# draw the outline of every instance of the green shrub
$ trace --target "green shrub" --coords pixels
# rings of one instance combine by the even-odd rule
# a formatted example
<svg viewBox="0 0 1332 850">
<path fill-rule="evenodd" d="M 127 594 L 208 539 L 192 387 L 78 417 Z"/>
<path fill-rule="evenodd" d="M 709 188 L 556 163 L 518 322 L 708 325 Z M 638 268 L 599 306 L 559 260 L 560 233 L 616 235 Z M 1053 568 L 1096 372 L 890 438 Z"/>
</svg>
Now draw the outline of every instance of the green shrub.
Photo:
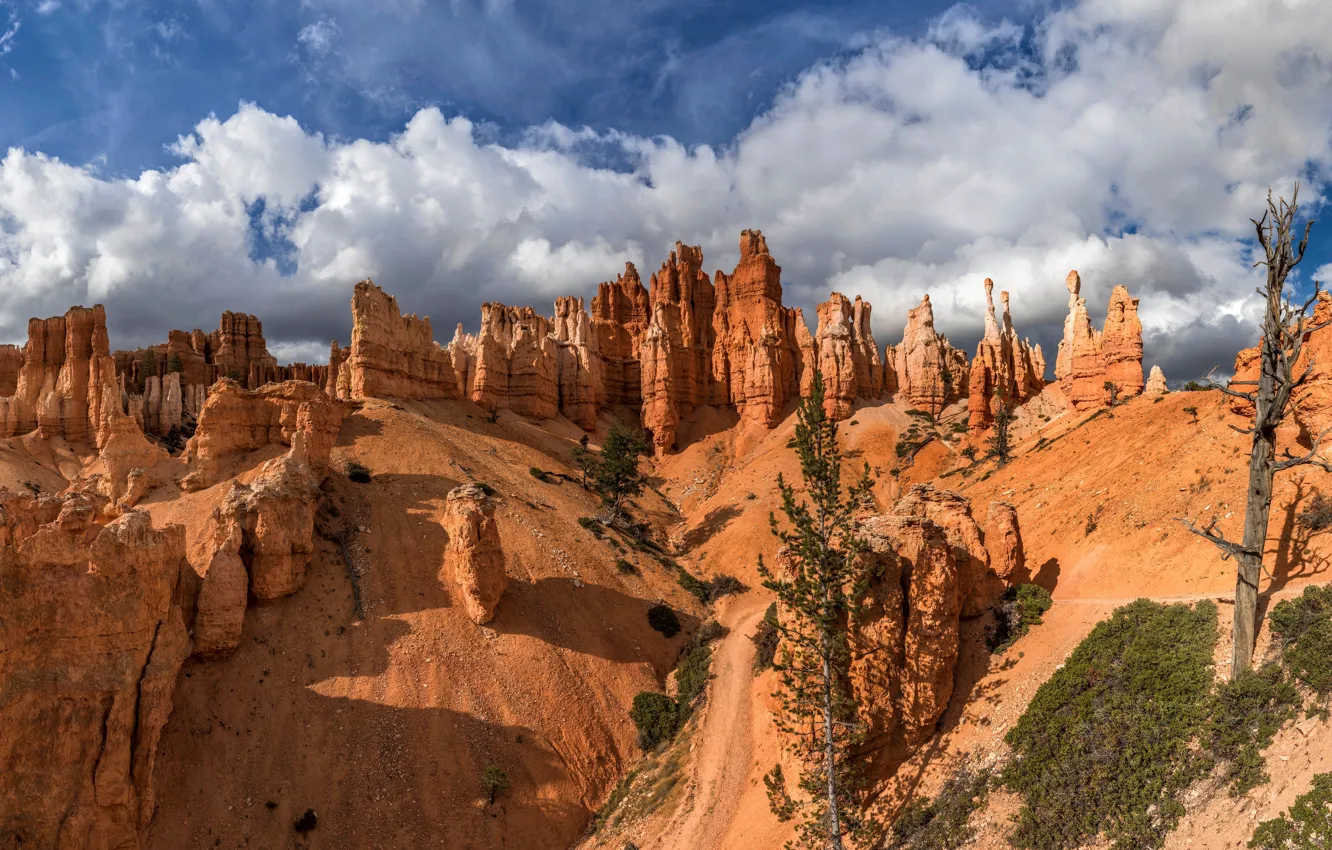
<svg viewBox="0 0 1332 850">
<path fill-rule="evenodd" d="M 956 850 L 972 838 L 976 832 L 968 825 L 972 813 L 984 805 L 990 788 L 992 771 L 988 769 L 976 770 L 964 765 L 949 778 L 933 801 L 923 798 L 915 798 L 907 805 L 894 823 L 886 850 Z"/>
<path fill-rule="evenodd" d="M 1206 724 L 1213 678 L 1212 656 L 1216 640 L 1217 606 L 1206 600 L 1192 607 L 1139 600 L 1119 609 L 1097 626 L 1056 673 L 1036 693 L 1025 713 L 1005 737 L 1016 757 L 1003 772 L 1003 782 L 1024 799 L 1011 840 L 1015 847 L 1031 850 L 1064 850 L 1088 843 L 1099 834 L 1112 841 L 1115 850 L 1156 848 L 1184 811 L 1178 799 L 1180 792 L 1205 771 L 1208 759 L 1192 745 Z"/>
<path fill-rule="evenodd" d="M 634 698 L 630 716 L 638 729 L 640 747 L 646 751 L 656 748 L 660 743 L 670 740 L 678 727 L 679 719 L 679 711 L 676 702 L 664 694 L 652 692 L 640 692 Z"/>
<path fill-rule="evenodd" d="M 509 787 L 509 779 L 506 772 L 498 766 L 490 765 L 484 769 L 482 776 L 482 790 L 487 795 L 488 803 L 493 804 L 498 796 L 504 793 Z"/>
<path fill-rule="evenodd" d="M 692 712 L 693 704 L 706 687 L 707 682 L 711 677 L 710 668 L 711 650 L 705 643 L 695 647 L 685 654 L 676 669 L 675 673 L 678 689 L 677 693 L 678 713 L 679 720 L 683 722 Z"/>
<path fill-rule="evenodd" d="M 615 565 L 618 572 L 622 574 L 635 574 L 637 571 L 636 567 L 630 562 L 623 558 L 616 558 Z"/>
<path fill-rule="evenodd" d="M 693 595 L 702 603 L 706 604 L 710 599 L 710 587 L 708 583 L 702 581 L 681 567 L 678 571 L 677 580 L 680 586 Z"/>
<path fill-rule="evenodd" d="M 477 487 L 488 497 L 493 497 L 497 491 L 489 484 L 482 482 L 474 482 Z"/>
<path fill-rule="evenodd" d="M 996 625 L 986 640 L 991 652 L 1002 652 L 1027 633 L 1030 627 L 1041 623 L 1043 614 L 1053 605 L 1050 593 L 1042 587 L 1032 584 L 1022 584 L 1006 591 L 995 609 Z"/>
<path fill-rule="evenodd" d="M 756 644 L 756 654 L 754 665 L 755 671 L 763 671 L 773 666 L 780 637 L 777 627 L 778 623 L 777 607 L 775 602 L 768 607 L 763 618 L 751 639 Z"/>
<path fill-rule="evenodd" d="M 1286 721 L 1293 718 L 1302 701 L 1294 686 L 1286 680 L 1285 673 L 1280 664 L 1270 663 L 1257 670 L 1247 670 L 1217 688 L 1205 738 L 1208 749 L 1216 759 L 1225 765 L 1224 777 L 1230 785 L 1232 796 L 1239 796 L 1268 780 L 1261 751 L 1270 745 L 1275 734 Z"/>
<path fill-rule="evenodd" d="M 1332 773 L 1323 773 L 1313 777 L 1311 791 L 1298 797 L 1288 812 L 1272 820 L 1262 822 L 1257 828 L 1247 847 L 1262 850 L 1325 850 L 1332 845 Z"/>
<path fill-rule="evenodd" d="M 551 483 L 550 473 L 536 467 L 530 467 L 529 472 L 532 477 L 544 483 Z"/>
<path fill-rule="evenodd" d="M 674 637 L 681 629 L 677 615 L 670 606 L 663 603 L 652 606 L 647 613 L 647 618 L 651 627 L 668 638 Z"/>
<path fill-rule="evenodd" d="M 708 581 L 701 580 L 681 567 L 678 571 L 677 580 L 681 587 L 694 596 L 703 604 L 708 604 L 724 596 L 742 593 L 747 589 L 739 580 L 732 576 L 725 574 L 720 574 Z"/>
<path fill-rule="evenodd" d="M 1284 600 L 1273 608 L 1270 620 L 1273 633 L 1283 642 L 1282 658 L 1290 672 L 1301 682 L 1324 698 L 1332 693 L 1332 586 L 1310 586 L 1296 599 Z"/>
<path fill-rule="evenodd" d="M 349 479 L 354 482 L 359 483 L 370 483 L 372 475 L 369 469 L 358 461 L 352 460 L 346 464 L 346 472 Z"/>
<path fill-rule="evenodd" d="M 719 574 L 709 582 L 710 590 L 710 600 L 715 600 L 728 595 L 737 595 L 744 592 L 747 588 L 735 577 L 725 574 Z"/>
</svg>

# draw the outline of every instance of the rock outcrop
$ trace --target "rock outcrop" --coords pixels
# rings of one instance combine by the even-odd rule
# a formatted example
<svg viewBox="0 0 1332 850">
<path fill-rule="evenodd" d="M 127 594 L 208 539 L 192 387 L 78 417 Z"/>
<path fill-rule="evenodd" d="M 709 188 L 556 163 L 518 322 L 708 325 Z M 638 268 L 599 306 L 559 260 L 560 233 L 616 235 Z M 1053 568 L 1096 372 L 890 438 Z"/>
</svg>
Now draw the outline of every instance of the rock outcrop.
<svg viewBox="0 0 1332 850">
<path fill-rule="evenodd" d="M 677 242 L 667 261 L 651 278 L 649 292 L 651 320 L 641 341 L 639 356 L 641 372 L 642 422 L 652 433 L 658 449 L 673 448 L 678 422 L 697 407 L 713 401 L 714 312 L 717 298 L 716 289 L 702 270 L 703 256 L 701 248 Z"/>
<path fill-rule="evenodd" d="M 494 514 L 494 503 L 478 485 L 463 485 L 452 490 L 448 493 L 442 524 L 448 536 L 444 567 L 460 592 L 464 608 L 470 618 L 479 625 L 489 622 L 493 617 L 507 584 L 503 554 Z"/>
<path fill-rule="evenodd" d="M 251 314 L 226 312 L 221 315 L 218 329 L 208 334 L 199 329 L 191 331 L 170 330 L 167 343 L 129 351 L 120 349 L 113 354 L 116 373 L 126 406 L 149 434 L 166 436 L 173 431 L 187 428 L 201 412 L 210 387 L 219 379 L 229 378 L 247 390 L 289 380 L 303 380 L 325 385 L 329 379 L 329 367 L 299 363 L 281 366 L 267 350 L 260 320 Z"/>
<path fill-rule="evenodd" d="M 293 381 L 266 385 L 256 390 L 245 390 L 228 378 L 216 383 L 200 415 L 196 432 L 188 442 L 183 457 L 194 469 L 182 484 L 188 489 L 199 489 L 215 483 L 215 475 L 222 461 L 230 455 L 255 450 L 271 444 L 293 446 L 299 438 L 305 458 L 316 472 L 323 472 L 342 423 L 343 409 L 319 387 L 309 382 Z"/>
<path fill-rule="evenodd" d="M 840 293 L 834 292 L 828 301 L 817 306 L 818 321 L 809 362 L 816 362 L 825 382 L 825 412 L 836 420 L 850 416 L 856 399 L 875 399 L 881 397 L 884 391 L 884 368 L 870 325 L 871 305 L 857 296 L 854 303 Z M 802 394 L 809 392 L 802 379 Z"/>
<path fill-rule="evenodd" d="M 314 551 L 314 517 L 318 494 L 318 482 L 302 452 L 299 438 L 288 453 L 264 463 L 255 478 L 248 484 L 234 482 L 220 507 L 223 514 L 235 518 L 241 529 L 243 540 L 241 554 L 248 576 L 250 594 L 259 601 L 267 601 L 291 594 L 303 586 Z"/>
<path fill-rule="evenodd" d="M 115 391 L 114 362 L 110 359 L 104 307 L 98 305 L 91 308 L 73 307 L 62 316 L 30 320 L 27 342 L 16 358 L 12 348 L 0 356 L 0 369 L 6 376 L 16 371 L 14 378 L 0 378 L 6 386 L 12 381 L 13 393 L 0 398 L 0 438 L 37 431 L 44 437 L 58 437 L 81 443 L 93 441 L 102 416 L 102 396 Z"/>
<path fill-rule="evenodd" d="M 965 352 L 951 346 L 946 336 L 935 331 L 933 311 L 929 296 L 925 294 L 920 305 L 910 310 L 902 342 L 893 348 L 893 362 L 891 376 L 885 374 L 885 385 L 891 386 L 893 392 L 901 394 L 911 406 L 937 416 L 946 406 L 959 399 L 969 386 L 968 363 Z"/>
<path fill-rule="evenodd" d="M 466 354 L 466 381 L 464 395 L 490 413 L 505 409 L 524 415 L 544 419 L 554 418 L 559 411 L 559 396 L 556 383 L 558 345 L 552 336 L 550 322 L 529 307 L 510 307 L 496 303 L 484 303 L 482 307 L 481 327 L 476 337 L 455 337 L 456 346 L 450 346 L 450 353 L 457 359 L 459 351 Z"/>
<path fill-rule="evenodd" d="M 1009 294 L 1002 291 L 1003 314 L 1002 325 L 996 317 L 992 291 L 994 282 L 987 277 L 984 282 L 987 304 L 985 331 L 969 370 L 968 385 L 969 428 L 973 431 L 981 431 L 989 427 L 1000 410 L 1019 406 L 1040 392 L 1044 385 L 1044 358 L 1039 346 L 1033 348 L 1027 340 L 1019 340 L 1011 320 Z"/>
<path fill-rule="evenodd" d="M 243 527 L 236 517 L 218 509 L 211 516 L 204 531 L 189 549 L 188 560 L 196 575 L 198 588 L 195 598 L 192 633 L 194 654 L 206 657 L 221 655 L 235 649 L 239 644 L 249 592 L 249 575 L 241 555 L 244 538 Z"/>
<path fill-rule="evenodd" d="M 434 341 L 429 318 L 401 314 L 395 299 L 368 279 L 356 284 L 352 300 L 353 327 L 350 351 L 342 367 L 348 369 L 348 392 L 350 398 L 458 399 L 462 393 L 457 381 L 455 368 L 448 351 Z"/>
<path fill-rule="evenodd" d="M 1112 290 L 1104 329 L 1098 332 L 1092 326 L 1086 307 L 1086 299 L 1080 296 L 1080 276 L 1072 270 L 1065 281 L 1070 295 L 1069 310 L 1056 362 L 1056 376 L 1066 397 L 1079 411 L 1109 404 L 1110 396 L 1105 384 L 1113 383 L 1121 400 L 1141 393 L 1144 385 L 1142 370 L 1142 327 L 1137 315 L 1138 300 L 1131 298 L 1125 286 L 1117 286 Z"/>
<path fill-rule="evenodd" d="M 716 403 L 734 406 L 744 421 L 771 427 L 777 423 L 786 404 L 799 394 L 803 366 L 796 325 L 806 326 L 801 311 L 783 307 L 779 268 L 770 254 L 761 231 L 745 229 L 740 236 L 740 261 L 732 275 L 718 271 L 714 281 L 715 291 L 713 373 Z M 654 433 L 658 445 L 666 444 Z"/>
<path fill-rule="evenodd" d="M 638 408 L 642 405 L 641 372 L 639 350 L 652 315 L 652 310 L 647 289 L 643 287 L 638 272 L 632 263 L 626 263 L 625 272 L 614 281 L 601 283 L 593 300 L 590 317 L 593 341 L 602 365 L 603 387 L 602 397 L 605 405 L 624 405 Z"/>
<path fill-rule="evenodd" d="M 1143 391 L 1144 395 L 1149 396 L 1158 396 L 1163 395 L 1169 392 L 1167 382 L 1163 372 L 1159 365 L 1153 365 Z"/>
<path fill-rule="evenodd" d="M 853 661 L 850 679 L 870 724 L 870 741 L 885 744 L 897 740 L 911 747 L 928 737 L 951 698 L 960 645 L 960 622 L 990 609 L 1004 591 L 1021 579 L 1024 557 L 1015 508 L 1007 503 L 992 502 L 984 531 L 972 517 L 970 502 L 958 494 L 917 484 L 888 514 L 866 518 L 861 525 L 877 577 L 868 589 L 863 615 L 850 625 Z"/>
<path fill-rule="evenodd" d="M 159 738 L 171 710 L 176 677 L 190 646 L 181 611 L 173 602 L 182 573 L 185 533 L 179 525 L 154 530 L 147 512 L 133 511 L 102 527 L 97 521 L 102 512 L 87 494 L 37 499 L 0 494 L 0 649 L 0 765 L 0 832 L 7 846 L 66 848 L 138 847 L 154 808 L 153 772 Z"/>
</svg>

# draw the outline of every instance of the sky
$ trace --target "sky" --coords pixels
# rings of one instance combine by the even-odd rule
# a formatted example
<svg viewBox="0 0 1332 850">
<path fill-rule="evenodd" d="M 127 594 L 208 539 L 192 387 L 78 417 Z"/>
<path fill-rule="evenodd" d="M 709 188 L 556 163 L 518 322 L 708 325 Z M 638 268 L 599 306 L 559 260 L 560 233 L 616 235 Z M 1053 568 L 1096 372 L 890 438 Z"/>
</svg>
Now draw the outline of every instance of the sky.
<svg viewBox="0 0 1332 850">
<path fill-rule="evenodd" d="M 169 329 L 214 328 L 223 309 L 259 314 L 278 359 L 326 362 L 329 339 L 349 340 L 351 285 L 370 276 L 410 311 L 429 315 L 441 343 L 459 322 L 475 330 L 483 299 L 550 310 L 556 295 L 589 295 L 632 260 L 647 279 L 678 241 L 703 246 L 706 270 L 734 268 L 742 228 L 761 228 L 782 271 L 786 302 L 807 312 L 834 290 L 871 301 L 878 344 L 899 341 L 909 308 L 929 292 L 939 328 L 970 352 L 983 331 L 984 277 L 1011 293 L 1014 324 L 1053 359 L 1067 305 L 1064 275 L 1078 268 L 1093 322 L 1101 324 L 1111 287 L 1123 283 L 1141 302 L 1146 366 L 1160 365 L 1174 384 L 1232 364 L 1236 350 L 1254 343 L 1259 312 L 1252 223 L 1269 188 L 1288 195 L 1297 179 L 1305 213 L 1322 217 L 1332 169 L 1332 4 L 1319 0 L 1000 0 L 972 5 L 884 0 L 703 2 L 699 0 L 382 0 L 373 4 L 346 0 L 0 0 L 0 342 L 23 343 L 28 317 L 62 314 L 71 304 L 106 304 L 113 349 L 163 342 Z M 1296 291 L 1332 277 L 1332 220 L 1316 226 Z"/>
</svg>

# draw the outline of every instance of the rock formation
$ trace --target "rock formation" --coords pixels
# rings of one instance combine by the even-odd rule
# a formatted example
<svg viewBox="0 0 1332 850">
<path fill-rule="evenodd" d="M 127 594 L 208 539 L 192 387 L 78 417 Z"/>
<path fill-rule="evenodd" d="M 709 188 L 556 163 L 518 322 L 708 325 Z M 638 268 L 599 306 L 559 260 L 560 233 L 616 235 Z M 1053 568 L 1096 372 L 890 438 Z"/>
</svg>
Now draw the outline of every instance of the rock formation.
<svg viewBox="0 0 1332 850">
<path fill-rule="evenodd" d="M 353 327 L 350 351 L 342 368 L 348 369 L 349 398 L 454 399 L 462 397 L 452 359 L 447 351 L 434 341 L 429 318 L 401 314 L 395 299 L 368 279 L 356 284 L 352 300 Z"/>
<path fill-rule="evenodd" d="M 159 736 L 170 714 L 176 677 L 190 646 L 180 608 L 173 603 L 182 572 L 184 533 L 180 525 L 154 530 L 147 512 L 132 511 L 104 526 L 98 526 L 99 509 L 86 493 L 57 498 L 14 497 L 0 491 L 0 644 L 0 731 L 0 760 L 6 775 L 0 783 L 0 832 L 7 846 L 77 848 L 137 847 L 154 810 L 153 770 Z"/>
<path fill-rule="evenodd" d="M 984 282 L 987 304 L 985 331 L 969 370 L 968 393 L 969 427 L 975 432 L 988 428 L 1002 408 L 1019 406 L 1040 392 L 1044 385 L 1044 359 L 1039 347 L 1032 348 L 1027 340 L 1019 340 L 1011 320 L 1009 294 L 1002 291 L 1003 315 L 1002 326 L 996 317 L 992 293 L 993 281 L 987 277 Z"/>
<path fill-rule="evenodd" d="M 1169 392 L 1166 379 L 1159 365 L 1153 365 L 1148 379 L 1144 388 L 1144 395 L 1151 396 L 1159 396 Z"/>
<path fill-rule="evenodd" d="M 228 378 L 216 383 L 200 415 L 197 430 L 186 446 L 184 457 L 195 469 L 181 485 L 190 490 L 210 486 L 221 463 L 228 455 L 255 450 L 270 444 L 292 446 L 299 438 L 306 458 L 315 471 L 323 471 L 342 423 L 343 409 L 319 387 L 308 382 L 294 381 L 266 385 L 256 390 L 244 390 Z"/>
<path fill-rule="evenodd" d="M 463 605 L 469 617 L 478 624 L 484 624 L 492 619 L 507 584 L 507 577 L 504 570 L 504 559 L 494 515 L 494 504 L 482 489 L 475 485 L 463 485 L 450 491 L 447 497 L 442 525 L 448 536 L 444 568 L 452 574 L 454 583 L 461 592 Z"/>
<path fill-rule="evenodd" d="M 639 356 L 641 368 L 642 422 L 652 433 L 657 447 L 667 450 L 674 445 L 676 430 L 681 419 L 700 405 L 713 401 L 714 310 L 717 296 L 716 289 L 702 270 L 703 255 L 700 248 L 677 242 L 667 261 L 651 278 L 649 292 L 651 320 L 642 338 Z"/>
<path fill-rule="evenodd" d="M 926 294 L 920 305 L 910 310 L 902 342 L 893 348 L 893 363 L 890 377 L 886 372 L 884 383 L 891 386 L 893 392 L 901 394 L 910 405 L 936 416 L 949 404 L 957 400 L 969 385 L 968 366 L 965 352 L 951 347 L 946 336 L 935 331 L 932 306 Z"/>
<path fill-rule="evenodd" d="M 812 362 L 816 362 L 825 382 L 825 412 L 835 420 L 849 417 L 857 398 L 876 399 L 884 392 L 884 369 L 870 325 L 871 305 L 857 296 L 853 303 L 840 293 L 834 292 L 828 301 L 817 306 L 818 325 L 813 341 Z M 809 391 L 802 381 L 802 394 Z"/>
<path fill-rule="evenodd" d="M 801 381 L 802 355 L 797 340 L 797 324 L 804 325 L 803 314 L 799 311 L 783 307 L 780 270 L 770 254 L 762 232 L 746 229 L 740 236 L 740 262 L 731 276 L 718 271 L 714 283 L 715 291 L 713 377 L 716 384 L 715 402 L 733 406 L 745 421 L 772 427 L 778 421 L 785 405 L 798 395 Z M 653 434 L 659 446 L 664 443 Z"/>
<path fill-rule="evenodd" d="M 455 338 L 458 348 L 450 347 L 450 354 L 456 358 L 458 351 L 465 351 L 467 356 L 465 396 L 490 413 L 506 408 L 522 415 L 544 419 L 553 418 L 559 411 L 559 396 L 556 384 L 558 346 L 552 336 L 550 322 L 529 307 L 510 307 L 495 303 L 484 303 L 482 307 L 481 328 L 476 337 Z"/>
<path fill-rule="evenodd" d="M 633 263 L 626 263 L 625 272 L 614 281 L 601 283 L 593 300 L 590 317 L 593 341 L 602 365 L 604 403 L 608 405 L 625 405 L 637 408 L 642 404 L 641 369 L 639 362 L 639 349 L 652 314 L 649 298 Z"/>
<path fill-rule="evenodd" d="M 1083 410 L 1105 405 L 1110 401 L 1105 383 L 1113 382 L 1121 400 L 1141 393 L 1144 385 L 1142 371 L 1142 327 L 1137 315 L 1138 300 L 1131 298 L 1125 286 L 1116 286 L 1112 292 L 1103 331 L 1098 332 L 1092 326 L 1084 298 L 1080 297 L 1080 276 L 1072 270 L 1065 281 L 1070 294 L 1069 310 L 1056 362 L 1056 376 L 1065 395 L 1076 409 Z"/>
<path fill-rule="evenodd" d="M 590 431 L 595 428 L 605 392 L 604 366 L 597 347 L 597 342 L 583 299 L 566 296 L 556 299 L 552 336 L 556 349 L 556 363 L 555 378 L 558 407 L 563 415 L 585 430 Z"/>
<path fill-rule="evenodd" d="M 307 570 L 314 553 L 314 516 L 318 494 L 318 483 L 301 451 L 300 437 L 288 453 L 263 463 L 256 478 L 248 484 L 233 482 L 221 508 L 222 513 L 235 518 L 241 529 L 243 538 L 242 559 L 248 573 L 250 594 L 260 601 L 267 601 L 291 594 L 303 586 Z"/>
<path fill-rule="evenodd" d="M 244 540 L 243 527 L 236 517 L 219 509 L 214 511 L 203 532 L 190 548 L 188 560 L 197 577 L 198 590 L 195 599 L 192 634 L 194 654 L 206 657 L 224 654 L 236 648 L 239 644 L 249 592 L 249 575 L 241 555 Z"/>
<path fill-rule="evenodd" d="M 888 514 L 865 518 L 862 527 L 877 577 L 869 588 L 864 615 L 851 625 L 852 685 L 866 710 L 871 740 L 886 743 L 897 738 L 910 746 L 929 736 L 950 700 L 960 647 L 960 620 L 989 610 L 1006 588 L 1020 580 L 1024 566 L 1022 544 L 1014 506 L 999 501 L 991 504 L 984 531 L 972 517 L 970 502 L 958 494 L 917 484 Z"/>
<path fill-rule="evenodd" d="M 114 364 L 110 357 L 104 308 L 98 305 L 92 308 L 75 307 L 58 317 L 30 320 L 27 342 L 17 357 L 12 346 L 0 355 L 0 383 L 13 385 L 12 394 L 0 398 L 0 438 L 37 431 L 44 437 L 60 437 L 73 442 L 91 442 L 102 417 L 102 395 L 115 392 Z"/>
</svg>

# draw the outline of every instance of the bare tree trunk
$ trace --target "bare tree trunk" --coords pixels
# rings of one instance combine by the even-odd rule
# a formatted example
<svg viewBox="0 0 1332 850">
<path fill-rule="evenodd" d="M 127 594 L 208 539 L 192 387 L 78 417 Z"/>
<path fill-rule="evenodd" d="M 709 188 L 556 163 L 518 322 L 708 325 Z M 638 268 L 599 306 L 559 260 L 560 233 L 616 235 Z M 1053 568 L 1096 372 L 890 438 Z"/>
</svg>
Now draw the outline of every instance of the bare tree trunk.
<svg viewBox="0 0 1332 850">
<path fill-rule="evenodd" d="M 1258 614 L 1258 589 L 1271 505 L 1275 451 L 1275 429 L 1260 429 L 1254 435 L 1251 459 L 1242 551 L 1236 555 L 1237 567 L 1231 672 L 1231 678 L 1250 668 L 1256 637 Z"/>
<path fill-rule="evenodd" d="M 829 850 L 843 850 L 836 778 L 836 748 L 834 738 L 834 719 L 832 685 L 834 676 L 830 662 L 831 650 L 826 633 L 822 637 L 823 706 L 825 765 L 827 783 Z"/>
</svg>

